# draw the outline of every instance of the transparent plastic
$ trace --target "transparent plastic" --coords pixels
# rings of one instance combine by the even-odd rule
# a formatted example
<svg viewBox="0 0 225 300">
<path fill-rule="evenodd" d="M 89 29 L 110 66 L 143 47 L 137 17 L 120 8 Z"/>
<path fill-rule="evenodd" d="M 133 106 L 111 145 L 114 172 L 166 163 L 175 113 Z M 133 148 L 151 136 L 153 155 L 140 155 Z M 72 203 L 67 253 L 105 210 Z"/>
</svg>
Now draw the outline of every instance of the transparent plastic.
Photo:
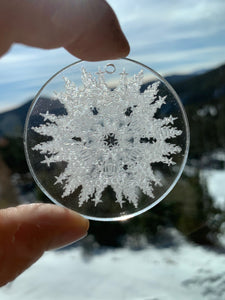
<svg viewBox="0 0 225 300">
<path fill-rule="evenodd" d="M 78 61 L 64 68 L 51 77 L 40 90 L 34 100 L 28 113 L 25 128 L 24 138 L 26 158 L 31 172 L 36 182 L 43 192 L 55 203 L 74 210 L 90 219 L 103 221 L 124 220 L 142 213 L 151 208 L 162 200 L 172 189 L 180 177 L 186 162 L 189 146 L 189 130 L 187 118 L 181 102 L 170 84 L 152 69 L 138 62 L 128 59 L 94 62 Z"/>
</svg>

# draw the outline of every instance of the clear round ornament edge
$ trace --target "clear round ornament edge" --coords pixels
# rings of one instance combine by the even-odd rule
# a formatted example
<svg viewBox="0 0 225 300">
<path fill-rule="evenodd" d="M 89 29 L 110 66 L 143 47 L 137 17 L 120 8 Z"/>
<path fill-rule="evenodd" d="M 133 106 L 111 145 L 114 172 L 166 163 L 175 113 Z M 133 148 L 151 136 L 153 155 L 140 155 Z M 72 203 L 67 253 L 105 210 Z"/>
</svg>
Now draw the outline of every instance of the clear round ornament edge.
<svg viewBox="0 0 225 300">
<path fill-rule="evenodd" d="M 25 124 L 24 133 L 24 142 L 25 154 L 29 169 L 37 185 L 48 198 L 55 204 L 75 210 L 74 209 L 59 201 L 44 187 L 40 180 L 39 176 L 37 176 L 31 159 L 28 133 L 30 129 L 30 118 L 39 99 L 42 93 L 48 85 L 50 83 L 59 75 L 70 68 L 76 66 L 81 63 L 90 64 L 107 64 L 103 73 L 99 68 L 95 73 L 96 75 L 99 71 L 100 77 L 102 73 L 112 74 L 116 69 L 115 64 L 119 61 L 123 63 L 131 63 L 150 71 L 160 82 L 164 84 L 174 98 L 179 107 L 182 117 L 184 125 L 185 144 L 182 150 L 182 158 L 176 175 L 161 196 L 160 196 L 148 205 L 137 210 L 128 212 L 121 211 L 111 216 L 95 216 L 94 214 L 86 213 L 77 209 L 76 211 L 88 219 L 98 221 L 123 221 L 141 214 L 152 208 L 164 199 L 171 191 L 179 180 L 181 176 L 187 160 L 190 142 L 190 134 L 188 120 L 182 103 L 173 87 L 159 74 L 148 66 L 134 60 L 127 58 L 123 58 L 115 60 L 109 60 L 98 62 L 88 62 L 81 60 L 79 60 L 63 68 L 54 74 L 41 88 L 38 92 L 33 101 L 28 112 Z M 116 147 L 117 145 L 115 137 L 110 136 L 103 141 L 110 147 L 109 143 L 114 143 L 112 147 Z M 142 139 L 144 143 L 150 143 L 150 139 L 146 142 L 147 138 L 143 136 L 139 141 Z M 124 73 L 122 77 L 128 76 L 125 69 L 120 74 Z M 96 209 L 98 209 L 98 204 L 97 202 Z M 45 114 L 49 114 L 47 110 Z M 93 115 L 95 115 L 95 111 L 93 111 Z M 127 114 L 128 117 L 128 110 L 126 110 Z M 128 105 L 127 109 L 131 107 Z M 112 91 L 114 88 L 111 88 Z M 122 199 L 121 203 L 123 203 Z"/>
</svg>

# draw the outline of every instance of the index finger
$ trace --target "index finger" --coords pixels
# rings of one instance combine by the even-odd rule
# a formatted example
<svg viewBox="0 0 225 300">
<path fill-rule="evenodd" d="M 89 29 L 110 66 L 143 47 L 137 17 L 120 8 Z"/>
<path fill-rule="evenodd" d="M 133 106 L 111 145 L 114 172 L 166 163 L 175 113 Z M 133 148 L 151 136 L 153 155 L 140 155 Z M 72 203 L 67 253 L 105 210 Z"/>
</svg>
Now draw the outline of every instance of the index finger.
<svg viewBox="0 0 225 300">
<path fill-rule="evenodd" d="M 0 43 L 0 55 L 14 42 L 22 43 L 31 46 L 48 49 L 60 47 L 63 47 L 71 53 L 79 58 L 86 60 L 100 60 L 117 58 L 126 56 L 129 52 L 129 45 L 121 29 L 116 16 L 112 9 L 105 0 L 35 0 L 31 1 L 27 0 L 13 1 L 3 0 L 0 4 L 0 17 L 2 25 L 0 31 L 1 40 Z"/>
</svg>

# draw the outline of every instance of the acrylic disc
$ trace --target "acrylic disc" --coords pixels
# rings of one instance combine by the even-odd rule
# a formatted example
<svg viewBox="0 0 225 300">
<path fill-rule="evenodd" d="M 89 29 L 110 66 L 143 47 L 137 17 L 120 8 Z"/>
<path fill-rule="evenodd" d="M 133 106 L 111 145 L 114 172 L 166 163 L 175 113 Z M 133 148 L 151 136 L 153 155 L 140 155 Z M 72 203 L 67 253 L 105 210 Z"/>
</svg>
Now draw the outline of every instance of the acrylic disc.
<svg viewBox="0 0 225 300">
<path fill-rule="evenodd" d="M 122 220 L 139 214 L 154 206 L 168 194 L 177 182 L 183 170 L 187 157 L 189 142 L 189 132 L 187 119 L 182 105 L 177 95 L 171 86 L 159 75 L 147 66 L 129 59 L 120 59 L 111 61 L 91 62 L 79 61 L 66 67 L 57 73 L 41 88 L 32 104 L 27 117 L 25 128 L 25 153 L 31 173 L 41 190 L 55 203 L 72 209 L 93 220 Z"/>
</svg>

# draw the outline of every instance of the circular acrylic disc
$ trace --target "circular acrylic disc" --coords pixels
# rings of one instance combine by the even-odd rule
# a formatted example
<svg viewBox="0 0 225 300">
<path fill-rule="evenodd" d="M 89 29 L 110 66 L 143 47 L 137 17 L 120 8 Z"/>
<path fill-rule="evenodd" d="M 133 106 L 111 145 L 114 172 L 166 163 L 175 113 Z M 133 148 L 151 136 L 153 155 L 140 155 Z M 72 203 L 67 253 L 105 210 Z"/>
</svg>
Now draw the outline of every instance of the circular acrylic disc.
<svg viewBox="0 0 225 300">
<path fill-rule="evenodd" d="M 168 194 L 177 182 L 183 170 L 187 157 L 189 142 L 189 132 L 187 120 L 183 107 L 177 95 L 170 85 L 159 75 L 149 67 L 129 59 L 110 60 L 112 61 L 92 62 L 79 61 L 66 67 L 53 76 L 41 89 L 33 102 L 28 114 L 25 129 L 25 151 L 29 167 L 35 180 L 44 193 L 54 202 L 74 210 L 92 220 L 122 220 L 139 214 L 154 206 Z"/>
</svg>

